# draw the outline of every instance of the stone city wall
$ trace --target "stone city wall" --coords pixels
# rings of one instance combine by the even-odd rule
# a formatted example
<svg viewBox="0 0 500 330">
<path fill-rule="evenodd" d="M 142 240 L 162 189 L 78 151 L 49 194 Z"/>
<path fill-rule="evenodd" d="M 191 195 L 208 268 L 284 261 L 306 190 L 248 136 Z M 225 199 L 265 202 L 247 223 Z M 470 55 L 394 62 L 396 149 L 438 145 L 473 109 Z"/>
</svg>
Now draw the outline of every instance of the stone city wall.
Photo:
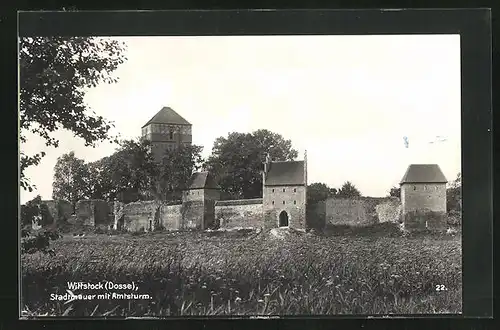
<svg viewBox="0 0 500 330">
<path fill-rule="evenodd" d="M 254 228 L 263 226 L 263 206 L 261 197 L 256 199 L 234 200 L 217 201 L 215 204 L 215 220 L 221 228 L 235 228 L 237 227 Z"/>
</svg>

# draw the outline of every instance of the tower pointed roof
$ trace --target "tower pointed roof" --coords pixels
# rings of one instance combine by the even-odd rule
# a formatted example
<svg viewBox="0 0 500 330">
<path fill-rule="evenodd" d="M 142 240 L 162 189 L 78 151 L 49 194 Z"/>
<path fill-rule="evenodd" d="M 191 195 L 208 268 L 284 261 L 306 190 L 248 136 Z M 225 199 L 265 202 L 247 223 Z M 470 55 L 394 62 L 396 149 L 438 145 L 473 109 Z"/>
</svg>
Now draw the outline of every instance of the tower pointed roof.
<svg viewBox="0 0 500 330">
<path fill-rule="evenodd" d="M 142 126 L 144 127 L 150 124 L 164 124 L 187 125 L 191 125 L 189 122 L 172 109 L 169 107 L 164 107 L 144 125 Z"/>
<path fill-rule="evenodd" d="M 203 172 L 197 172 L 193 173 L 191 177 L 188 185 L 188 189 L 219 189 L 218 185 L 217 185 L 212 176 L 209 172 L 205 171 Z"/>
<path fill-rule="evenodd" d="M 409 183 L 447 183 L 447 180 L 444 175 L 440 168 L 437 164 L 411 164 L 408 168 L 400 183 L 400 184 Z"/>
<path fill-rule="evenodd" d="M 277 161 L 273 162 L 270 162 L 268 171 L 264 185 L 267 186 L 297 186 L 306 184 L 304 172 L 305 165 L 305 161 Z"/>
</svg>

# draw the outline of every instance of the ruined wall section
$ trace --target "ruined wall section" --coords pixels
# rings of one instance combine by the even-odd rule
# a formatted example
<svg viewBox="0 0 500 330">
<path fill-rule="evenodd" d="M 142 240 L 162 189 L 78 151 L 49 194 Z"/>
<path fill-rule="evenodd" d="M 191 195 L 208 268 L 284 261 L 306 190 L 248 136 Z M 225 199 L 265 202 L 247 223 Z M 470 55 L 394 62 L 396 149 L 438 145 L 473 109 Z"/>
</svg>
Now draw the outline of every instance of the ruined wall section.
<svg viewBox="0 0 500 330">
<path fill-rule="evenodd" d="M 158 207 L 158 203 L 154 201 L 141 201 L 139 202 L 134 202 L 123 205 L 123 229 L 127 231 L 149 231 L 154 229 L 153 225 L 154 219 L 155 214 Z"/>
<path fill-rule="evenodd" d="M 68 221 L 71 217 L 74 211 L 71 203 L 63 200 L 45 200 L 41 202 L 46 205 L 48 209 L 50 216 L 50 223 L 54 224 L 60 221 Z"/>
<path fill-rule="evenodd" d="M 95 227 L 108 227 L 111 223 L 109 216 L 110 211 L 109 209 L 109 205 L 106 201 L 102 200 L 95 199 L 93 200 L 82 200 L 77 202 L 75 212 L 76 216 L 75 223 L 81 225 Z"/>
</svg>

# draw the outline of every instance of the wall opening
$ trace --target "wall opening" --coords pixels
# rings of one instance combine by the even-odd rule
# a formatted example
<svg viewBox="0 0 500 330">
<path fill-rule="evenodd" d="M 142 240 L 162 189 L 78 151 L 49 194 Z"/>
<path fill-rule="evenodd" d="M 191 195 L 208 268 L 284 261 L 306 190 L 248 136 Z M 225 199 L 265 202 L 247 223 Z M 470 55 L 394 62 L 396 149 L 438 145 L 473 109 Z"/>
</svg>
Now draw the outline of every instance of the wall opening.
<svg viewBox="0 0 500 330">
<path fill-rule="evenodd" d="M 119 218 L 117 222 L 117 228 L 115 228 L 119 231 L 123 230 L 124 228 L 124 216 L 123 216 Z"/>
<path fill-rule="evenodd" d="M 289 222 L 288 215 L 286 211 L 282 211 L 279 215 L 279 227 L 287 227 L 289 226 Z"/>
</svg>

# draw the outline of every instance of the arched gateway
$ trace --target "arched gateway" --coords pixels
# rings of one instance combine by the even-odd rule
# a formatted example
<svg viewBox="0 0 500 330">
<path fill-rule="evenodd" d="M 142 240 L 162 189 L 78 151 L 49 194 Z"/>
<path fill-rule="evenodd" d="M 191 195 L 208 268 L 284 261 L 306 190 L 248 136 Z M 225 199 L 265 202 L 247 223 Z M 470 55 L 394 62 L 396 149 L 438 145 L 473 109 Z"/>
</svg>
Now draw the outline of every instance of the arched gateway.
<svg viewBox="0 0 500 330">
<path fill-rule="evenodd" d="M 288 215 L 286 211 L 282 211 L 279 215 L 279 227 L 288 227 L 289 225 L 289 219 Z"/>
</svg>

